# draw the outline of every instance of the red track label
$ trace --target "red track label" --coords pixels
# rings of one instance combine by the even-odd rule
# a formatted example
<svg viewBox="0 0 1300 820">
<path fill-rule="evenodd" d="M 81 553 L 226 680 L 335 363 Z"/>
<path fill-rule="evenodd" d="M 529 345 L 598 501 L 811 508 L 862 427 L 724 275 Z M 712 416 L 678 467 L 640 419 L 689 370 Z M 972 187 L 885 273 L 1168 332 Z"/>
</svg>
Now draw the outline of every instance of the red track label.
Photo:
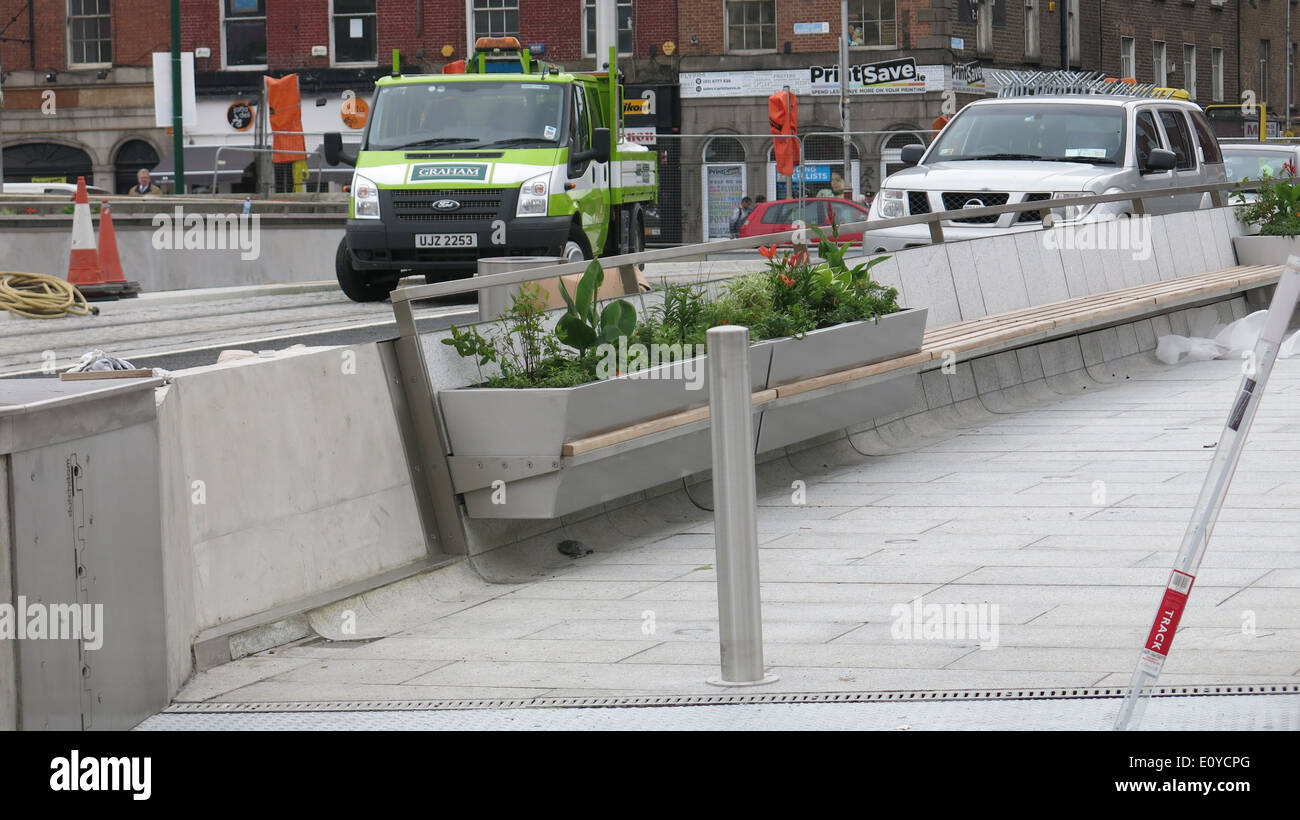
<svg viewBox="0 0 1300 820">
<path fill-rule="evenodd" d="M 1187 601 L 1194 576 L 1174 570 L 1163 597 L 1154 623 L 1145 645 L 1146 649 L 1166 657 Z"/>
</svg>

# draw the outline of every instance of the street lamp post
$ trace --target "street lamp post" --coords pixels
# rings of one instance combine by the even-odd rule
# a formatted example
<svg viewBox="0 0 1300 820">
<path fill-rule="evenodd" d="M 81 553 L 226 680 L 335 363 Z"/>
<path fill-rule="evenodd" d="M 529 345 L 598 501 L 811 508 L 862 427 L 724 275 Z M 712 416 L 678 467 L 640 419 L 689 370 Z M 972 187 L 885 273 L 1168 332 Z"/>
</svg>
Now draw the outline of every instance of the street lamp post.
<svg viewBox="0 0 1300 820">
<path fill-rule="evenodd" d="M 842 174 L 851 199 L 857 188 L 856 180 L 851 173 L 851 150 L 849 96 L 848 88 L 849 82 L 848 60 L 849 44 L 848 15 L 848 0 L 841 0 L 840 18 L 841 26 L 841 33 L 839 53 L 840 99 L 843 140 L 843 157 Z"/>
</svg>

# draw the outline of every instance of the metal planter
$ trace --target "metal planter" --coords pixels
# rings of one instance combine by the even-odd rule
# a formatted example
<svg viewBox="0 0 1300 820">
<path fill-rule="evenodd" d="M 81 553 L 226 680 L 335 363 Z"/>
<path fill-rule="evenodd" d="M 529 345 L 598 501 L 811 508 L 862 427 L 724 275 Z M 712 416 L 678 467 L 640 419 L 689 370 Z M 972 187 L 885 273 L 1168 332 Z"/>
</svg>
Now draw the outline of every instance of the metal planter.
<svg viewBox="0 0 1300 820">
<path fill-rule="evenodd" d="M 773 351 L 768 387 L 776 388 L 796 381 L 904 356 L 920 350 L 928 311 L 922 308 L 899 311 L 874 321 L 857 322 L 814 331 L 804 337 L 779 340 Z M 795 403 L 778 403 L 765 409 L 760 421 L 757 452 L 765 452 L 871 419 L 887 416 L 905 409 L 914 393 L 907 381 L 919 378 L 915 375 L 901 375 L 879 382 L 827 391 L 814 399 Z"/>
<path fill-rule="evenodd" d="M 1236 236 L 1231 239 L 1239 265 L 1285 265 L 1291 255 L 1300 255 L 1300 237 L 1294 236 Z"/>
<path fill-rule="evenodd" d="M 571 388 L 541 389 L 466 388 L 440 391 L 437 395 L 446 433 L 454 486 L 464 497 L 468 514 L 475 518 L 536 519 L 554 518 L 710 468 L 710 445 L 707 419 L 571 456 L 560 456 L 564 443 L 708 404 L 706 357 L 694 360 Z M 905 355 L 920 349 L 927 310 L 916 309 L 808 333 L 805 337 L 763 341 L 750 347 L 751 389 L 756 392 L 808 378 Z M 755 447 L 761 452 L 898 410 L 894 396 L 904 399 L 912 393 L 892 380 L 784 406 L 755 409 Z"/>
</svg>

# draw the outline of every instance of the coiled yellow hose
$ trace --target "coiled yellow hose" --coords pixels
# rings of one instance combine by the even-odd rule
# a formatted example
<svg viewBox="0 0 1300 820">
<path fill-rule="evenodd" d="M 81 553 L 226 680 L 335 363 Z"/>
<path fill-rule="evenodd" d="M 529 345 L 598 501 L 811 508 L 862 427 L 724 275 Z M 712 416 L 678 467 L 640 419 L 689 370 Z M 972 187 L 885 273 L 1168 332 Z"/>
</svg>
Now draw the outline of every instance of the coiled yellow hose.
<svg viewBox="0 0 1300 820">
<path fill-rule="evenodd" d="M 71 315 L 99 315 L 98 307 L 90 306 L 79 290 L 64 279 L 47 274 L 0 271 L 0 308 L 28 318 L 59 318 Z"/>
</svg>

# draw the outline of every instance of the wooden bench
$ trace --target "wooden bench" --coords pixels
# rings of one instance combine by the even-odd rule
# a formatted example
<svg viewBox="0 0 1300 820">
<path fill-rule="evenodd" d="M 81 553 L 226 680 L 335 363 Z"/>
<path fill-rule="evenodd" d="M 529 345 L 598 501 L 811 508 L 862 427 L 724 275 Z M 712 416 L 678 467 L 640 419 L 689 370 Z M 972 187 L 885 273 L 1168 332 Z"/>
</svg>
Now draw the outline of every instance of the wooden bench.
<svg viewBox="0 0 1300 820">
<path fill-rule="evenodd" d="M 860 381 L 928 363 L 949 353 L 986 355 L 996 350 L 1070 335 L 1130 318 L 1136 319 L 1170 309 L 1275 284 L 1281 276 L 1282 266 L 1240 266 L 1041 305 L 951 324 L 927 331 L 920 352 L 881 362 L 801 380 L 752 394 L 755 406 Z M 577 456 L 707 420 L 710 408 L 703 406 L 563 443 L 561 456 Z"/>
</svg>

